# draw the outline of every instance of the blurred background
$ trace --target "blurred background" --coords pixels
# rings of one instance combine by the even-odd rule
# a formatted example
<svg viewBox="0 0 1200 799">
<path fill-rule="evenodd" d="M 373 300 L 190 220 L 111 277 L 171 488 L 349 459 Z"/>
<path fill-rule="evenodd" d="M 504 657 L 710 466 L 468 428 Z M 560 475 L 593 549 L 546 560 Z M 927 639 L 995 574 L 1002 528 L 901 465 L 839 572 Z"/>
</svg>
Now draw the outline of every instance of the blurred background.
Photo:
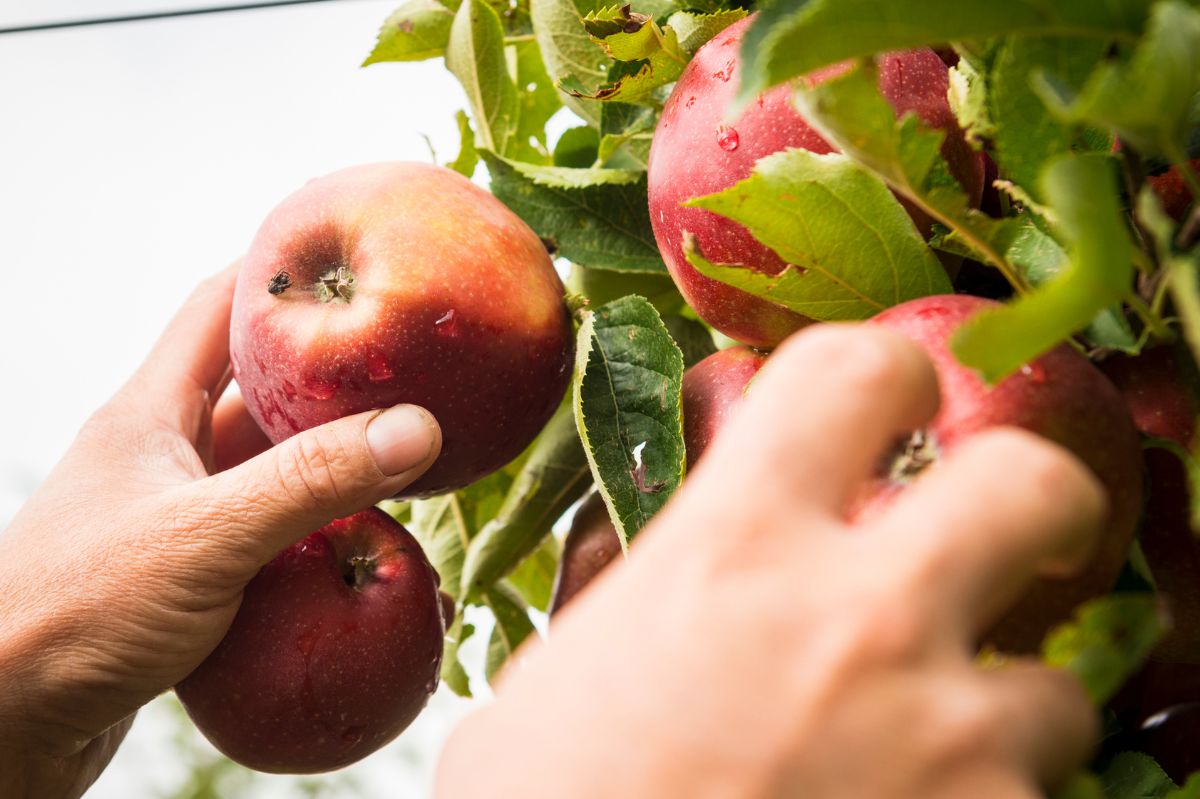
<svg viewBox="0 0 1200 799">
<path fill-rule="evenodd" d="M 336 0 L 303 5 L 0 35 L 0 254 L 10 282 L 0 319 L 4 369 L 0 374 L 0 531 L 65 451 L 79 426 L 131 373 L 194 284 L 241 254 L 269 209 L 308 179 L 354 163 L 399 159 L 449 161 L 459 146 L 453 113 L 466 105 L 460 87 L 438 61 L 358 67 L 372 48 L 379 25 L 402 0 Z M 308 779 L 255 775 L 222 759 L 190 726 L 172 695 L 164 696 L 143 710 L 111 767 L 87 795 L 96 799 L 214 797 L 218 798 L 428 796 L 437 752 L 452 726 L 472 705 L 442 688 L 412 727 L 393 745 L 338 775 Z M 230 5 L 231 0 L 0 0 L 0 28 Z M 481 617 L 478 632 L 464 648 L 464 662 L 479 665 L 489 630 Z M 481 675 L 471 675 L 478 694 L 487 690 Z"/>
</svg>

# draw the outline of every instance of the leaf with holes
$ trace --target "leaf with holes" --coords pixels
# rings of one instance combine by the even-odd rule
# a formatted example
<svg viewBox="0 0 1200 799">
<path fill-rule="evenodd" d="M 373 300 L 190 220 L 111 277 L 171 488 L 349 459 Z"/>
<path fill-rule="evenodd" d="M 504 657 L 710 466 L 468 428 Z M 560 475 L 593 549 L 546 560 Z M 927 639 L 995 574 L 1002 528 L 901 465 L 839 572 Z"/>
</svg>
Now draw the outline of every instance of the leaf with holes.
<svg viewBox="0 0 1200 799">
<path fill-rule="evenodd" d="M 682 355 L 652 304 L 639 296 L 627 296 L 600 307 L 586 316 L 578 334 L 576 369 L 573 384 L 575 418 L 594 479 L 624 542 L 628 542 L 666 502 L 682 480 L 685 466 L 681 409 Z"/>
</svg>

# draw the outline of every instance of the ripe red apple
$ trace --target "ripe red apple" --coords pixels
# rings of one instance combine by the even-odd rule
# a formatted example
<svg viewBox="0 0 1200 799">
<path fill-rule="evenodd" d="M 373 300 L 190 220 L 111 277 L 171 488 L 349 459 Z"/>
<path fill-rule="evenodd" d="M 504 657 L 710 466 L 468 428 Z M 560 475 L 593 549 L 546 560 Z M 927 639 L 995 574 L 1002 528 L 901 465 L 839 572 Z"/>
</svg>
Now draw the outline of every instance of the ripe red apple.
<svg viewBox="0 0 1200 799">
<path fill-rule="evenodd" d="M 403 494 L 422 497 L 467 485 L 509 462 L 536 436 L 559 403 L 569 379 L 573 355 L 571 323 L 561 283 L 539 238 L 497 199 L 450 169 L 415 163 L 384 163 L 353 167 L 309 182 L 269 214 L 247 253 L 236 288 L 231 335 L 233 371 L 254 419 L 275 443 L 305 429 L 353 413 L 407 402 L 430 409 L 442 427 L 443 445 L 437 462 Z"/>
<path fill-rule="evenodd" d="M 692 469 L 732 410 L 741 400 L 750 382 L 766 360 L 766 356 L 748 347 L 737 346 L 713 353 L 691 367 L 684 374 L 682 384 L 682 409 L 688 470 Z"/>
<path fill-rule="evenodd" d="M 175 690 L 199 730 L 224 754 L 242 764 L 262 772 L 311 773 L 336 769 L 361 759 L 395 738 L 417 716 L 438 684 L 445 626 L 437 575 L 413 537 L 387 514 L 373 508 L 327 525 L 277 556 L 247 586 L 238 614 L 221 644 Z"/>
<path fill-rule="evenodd" d="M 1147 179 L 1162 203 L 1166 213 L 1178 222 L 1182 222 L 1193 201 L 1191 192 L 1180 173 L 1177 166 L 1172 165 L 1167 170 L 1160 174 L 1151 176 Z M 1195 159 L 1190 162 L 1191 170 L 1200 172 L 1200 159 Z"/>
<path fill-rule="evenodd" d="M 687 301 L 705 321 L 732 338 L 752 346 L 768 349 L 811 320 L 702 275 L 687 262 L 682 250 L 684 231 L 694 234 L 704 256 L 719 262 L 742 265 L 769 274 L 777 274 L 787 266 L 740 225 L 708 211 L 680 206 L 688 199 L 720 191 L 749 176 L 756 160 L 786 148 L 802 148 L 822 155 L 835 149 L 805 122 L 791 102 L 792 87 L 784 85 L 764 93 L 733 122 L 728 117 L 738 85 L 739 47 L 753 16 L 724 29 L 695 54 L 666 104 L 653 139 L 648 168 L 649 208 L 656 241 L 669 270 Z M 948 68 L 931 49 L 888 54 L 880 59 L 880 89 L 899 114 L 914 112 L 928 125 L 948 132 L 942 153 L 976 205 L 982 190 L 982 161 L 967 144 L 948 104 Z M 843 72 L 846 65 L 834 65 L 807 76 L 818 83 Z M 910 207 L 919 229 L 928 234 L 931 220 Z"/>
<path fill-rule="evenodd" d="M 566 539 L 556 576 L 550 608 L 551 617 L 555 615 L 613 561 L 621 557 L 621 547 L 620 540 L 600 494 L 594 492 L 581 503 L 572 520 L 571 527 Z"/>
<path fill-rule="evenodd" d="M 1155 649 L 1154 658 L 1183 663 L 1200 663 L 1200 541 L 1192 530 L 1189 480 L 1184 465 L 1173 453 L 1156 447 L 1145 450 L 1148 491 L 1138 539 L 1159 593 L 1167 599 L 1173 623 L 1172 629 Z M 1197 414 L 1200 410 L 1200 378 L 1190 357 L 1181 346 L 1161 346 L 1134 357 L 1116 356 L 1103 363 L 1103 369 L 1122 392 L 1138 429 L 1147 436 L 1168 439 L 1189 450 L 1195 437 Z M 1200 693 L 1191 698 L 1200 701 Z"/>
<path fill-rule="evenodd" d="M 1001 425 L 1025 428 L 1065 447 L 1089 467 L 1107 490 L 1111 514 L 1105 531 L 1086 569 L 1069 580 L 1041 580 L 990 632 L 986 640 L 1006 651 L 1036 651 L 1049 627 L 1068 618 L 1078 603 L 1110 590 L 1125 562 L 1140 508 L 1142 482 L 1140 441 L 1126 405 L 1116 387 L 1085 358 L 1062 344 L 996 385 L 989 388 L 974 371 L 960 365 L 948 348 L 949 337 L 969 318 L 997 303 L 960 294 L 920 298 L 888 309 L 868 322 L 895 330 L 919 344 L 930 355 L 938 375 L 942 402 L 937 416 L 920 435 L 922 445 L 917 453 L 911 446 L 881 467 L 881 476 L 871 489 L 859 513 L 872 513 L 902 490 L 906 480 L 981 430 Z M 1003 481 L 1007 470 L 1020 468 L 1020 464 L 996 464 L 994 479 Z"/>
</svg>

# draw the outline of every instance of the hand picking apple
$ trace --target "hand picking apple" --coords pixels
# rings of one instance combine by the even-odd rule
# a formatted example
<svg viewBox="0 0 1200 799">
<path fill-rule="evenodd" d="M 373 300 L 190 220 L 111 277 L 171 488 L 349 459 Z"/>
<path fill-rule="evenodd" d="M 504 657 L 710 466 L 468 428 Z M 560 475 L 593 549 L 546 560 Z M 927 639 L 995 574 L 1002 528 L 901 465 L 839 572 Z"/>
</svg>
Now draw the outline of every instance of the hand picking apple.
<svg viewBox="0 0 1200 799">
<path fill-rule="evenodd" d="M 0 589 L 5 597 L 0 636 L 0 797 L 51 797 L 80 796 L 109 761 L 141 705 L 183 680 L 218 646 L 238 611 L 245 586 L 279 553 L 336 518 L 346 517 L 402 490 L 424 473 L 438 456 L 441 432 L 429 412 L 409 404 L 351 415 L 305 431 L 270 449 L 237 396 L 221 397 L 229 379 L 229 323 L 236 267 L 205 281 L 181 309 L 135 376 L 86 423 L 69 452 L 0 537 Z M 437 633 L 419 649 L 428 661 L 430 644 L 441 645 L 440 600 L 423 555 L 416 551 L 403 564 L 397 600 Z M 359 607 L 323 607 L 314 627 L 288 622 L 297 635 L 321 635 L 320 623 L 372 626 L 394 594 L 382 585 L 370 585 Z M 406 675 L 422 698 L 430 692 L 426 670 Z M 251 683 L 257 701 L 271 702 L 270 688 Z M 343 580 L 336 561 L 329 558 L 325 579 Z M 392 653 L 376 650 L 385 670 Z"/>
</svg>

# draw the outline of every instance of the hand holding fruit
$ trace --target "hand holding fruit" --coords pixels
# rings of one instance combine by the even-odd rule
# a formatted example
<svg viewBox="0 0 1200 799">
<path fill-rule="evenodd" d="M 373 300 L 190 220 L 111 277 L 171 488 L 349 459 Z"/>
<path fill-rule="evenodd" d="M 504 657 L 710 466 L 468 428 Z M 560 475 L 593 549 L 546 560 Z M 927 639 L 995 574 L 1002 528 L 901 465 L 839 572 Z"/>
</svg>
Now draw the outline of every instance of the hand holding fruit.
<svg viewBox="0 0 1200 799">
<path fill-rule="evenodd" d="M 220 398 L 229 378 L 228 334 L 235 273 L 233 268 L 205 282 L 189 299 L 134 377 L 85 425 L 69 452 L 0 538 L 0 592 L 6 599 L 0 622 L 0 796 L 79 796 L 107 764 L 139 707 L 192 672 L 221 640 L 238 610 L 244 586 L 279 552 L 314 530 L 399 492 L 419 477 L 438 456 L 439 426 L 427 412 L 411 405 L 357 414 L 308 430 L 269 450 L 237 397 Z"/>
<path fill-rule="evenodd" d="M 1105 515 L 1102 489 L 1090 471 L 1066 451 L 1022 431 L 995 427 L 966 440 L 880 512 L 854 526 L 842 514 L 897 437 L 928 424 L 938 407 L 934 369 L 920 350 L 888 332 L 821 327 L 800 333 L 773 354 L 679 493 L 637 540 L 636 555 L 619 569 L 606 569 L 555 623 L 549 644 L 527 652 L 522 667 L 508 672 L 495 703 L 461 725 L 439 767 L 442 796 L 808 796 L 1033 797 L 1082 762 L 1096 733 L 1095 716 L 1074 677 L 1017 657 L 998 670 L 983 671 L 973 663 L 974 639 L 1041 574 L 1062 574 L 1087 562 Z M 1001 482 L 994 479 L 994 463 L 1021 463 Z"/>
</svg>

